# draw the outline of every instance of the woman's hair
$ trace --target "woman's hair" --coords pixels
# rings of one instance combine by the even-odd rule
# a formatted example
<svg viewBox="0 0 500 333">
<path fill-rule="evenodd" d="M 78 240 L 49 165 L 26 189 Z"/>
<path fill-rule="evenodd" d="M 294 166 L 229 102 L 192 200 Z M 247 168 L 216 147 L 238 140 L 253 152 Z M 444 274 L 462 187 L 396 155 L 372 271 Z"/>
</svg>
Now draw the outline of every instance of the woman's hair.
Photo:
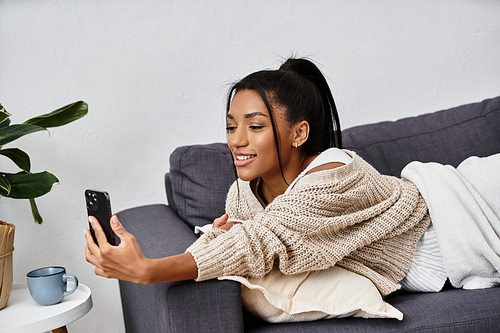
<svg viewBox="0 0 500 333">
<path fill-rule="evenodd" d="M 272 124 L 279 162 L 281 167 L 280 143 L 274 119 L 275 115 L 272 110 L 278 108 L 283 110 L 283 117 L 287 125 L 291 126 L 303 120 L 308 121 L 310 128 L 308 140 L 301 146 L 307 156 L 317 154 L 331 147 L 342 148 L 341 128 L 337 111 L 333 97 L 326 80 L 317 66 L 307 59 L 300 59 L 290 58 L 283 63 L 278 70 L 264 70 L 253 73 L 232 85 L 228 94 L 226 112 L 229 112 L 231 102 L 236 93 L 243 90 L 252 90 L 259 93 L 268 110 Z"/>
</svg>

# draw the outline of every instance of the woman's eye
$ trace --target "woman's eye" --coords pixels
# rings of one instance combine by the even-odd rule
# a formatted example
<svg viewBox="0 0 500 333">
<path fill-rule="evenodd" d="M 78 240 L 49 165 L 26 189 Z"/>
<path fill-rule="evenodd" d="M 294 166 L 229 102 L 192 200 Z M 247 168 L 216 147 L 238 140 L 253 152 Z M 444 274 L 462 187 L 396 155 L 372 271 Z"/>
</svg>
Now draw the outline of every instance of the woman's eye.
<svg viewBox="0 0 500 333">
<path fill-rule="evenodd" d="M 234 132 L 236 130 L 236 126 L 228 126 L 227 125 L 226 130 L 229 134 L 229 132 Z"/>
<path fill-rule="evenodd" d="M 249 127 L 251 128 L 250 129 L 255 131 L 260 130 L 264 128 L 264 126 L 260 126 L 254 125 Z"/>
</svg>

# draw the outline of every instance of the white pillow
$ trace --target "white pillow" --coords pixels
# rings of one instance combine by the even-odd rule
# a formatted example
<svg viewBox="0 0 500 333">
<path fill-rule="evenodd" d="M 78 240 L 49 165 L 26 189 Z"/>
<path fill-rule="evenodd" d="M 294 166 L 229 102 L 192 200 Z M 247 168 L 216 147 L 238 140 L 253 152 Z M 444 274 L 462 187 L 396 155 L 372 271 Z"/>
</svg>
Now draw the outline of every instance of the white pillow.
<svg viewBox="0 0 500 333">
<path fill-rule="evenodd" d="M 276 267 L 263 278 L 247 278 L 235 276 L 229 276 L 218 278 L 222 280 L 233 280 L 242 283 L 242 299 L 244 307 L 251 313 L 269 322 L 293 322 L 346 317 L 350 316 L 368 318 L 395 318 L 399 320 L 403 320 L 403 314 L 398 310 L 383 300 L 381 294 L 372 282 L 368 278 L 335 266 L 325 270 L 305 273 L 294 275 L 284 275 Z"/>
</svg>

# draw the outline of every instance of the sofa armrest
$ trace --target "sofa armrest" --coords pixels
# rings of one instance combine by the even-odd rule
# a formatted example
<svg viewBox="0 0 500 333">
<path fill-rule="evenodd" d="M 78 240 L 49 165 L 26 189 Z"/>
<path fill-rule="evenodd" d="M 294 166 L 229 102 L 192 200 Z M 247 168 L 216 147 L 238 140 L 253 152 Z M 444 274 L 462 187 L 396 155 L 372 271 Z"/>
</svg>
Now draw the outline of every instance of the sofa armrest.
<svg viewBox="0 0 500 333">
<path fill-rule="evenodd" d="M 128 333 L 141 332 L 205 332 L 209 331 L 226 332 L 243 332 L 243 315 L 241 303 L 241 288 L 239 284 L 233 281 L 227 281 L 209 280 L 204 282 L 187 281 L 146 285 L 141 285 L 123 281 L 119 282 L 126 330 Z M 127 231 L 135 236 L 145 256 L 149 258 L 158 258 L 181 253 L 196 240 L 196 236 L 192 231 L 169 206 L 160 204 L 137 207 L 116 214 Z"/>
</svg>

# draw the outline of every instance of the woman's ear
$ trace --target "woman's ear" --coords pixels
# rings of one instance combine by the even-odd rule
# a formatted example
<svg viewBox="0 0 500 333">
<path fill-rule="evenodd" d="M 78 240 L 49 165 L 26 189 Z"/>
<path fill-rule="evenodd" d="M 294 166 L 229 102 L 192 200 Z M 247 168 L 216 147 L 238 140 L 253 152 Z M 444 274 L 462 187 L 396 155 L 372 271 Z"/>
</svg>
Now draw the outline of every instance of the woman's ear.
<svg viewBox="0 0 500 333">
<path fill-rule="evenodd" d="M 302 120 L 293 126 L 294 136 L 292 145 L 297 148 L 299 147 L 307 141 L 309 136 L 310 128 L 309 124 L 306 120 Z"/>
</svg>

